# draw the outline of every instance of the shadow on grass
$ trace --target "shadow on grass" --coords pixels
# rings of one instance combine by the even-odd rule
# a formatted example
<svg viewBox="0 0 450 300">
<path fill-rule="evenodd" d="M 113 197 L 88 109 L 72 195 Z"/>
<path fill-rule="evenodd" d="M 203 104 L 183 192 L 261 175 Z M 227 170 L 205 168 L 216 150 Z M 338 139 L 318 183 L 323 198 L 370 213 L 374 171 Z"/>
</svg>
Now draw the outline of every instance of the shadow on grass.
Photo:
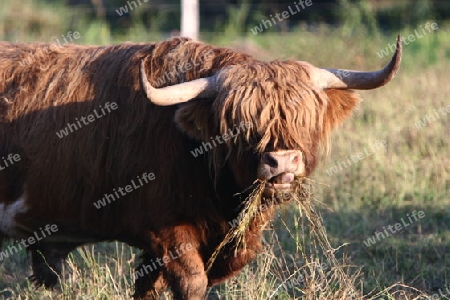
<svg viewBox="0 0 450 300">
<path fill-rule="evenodd" d="M 347 211 L 331 212 L 327 210 L 321 210 L 322 217 L 332 246 L 336 248 L 343 245 L 336 253 L 336 258 L 346 254 L 356 268 L 361 268 L 364 294 L 369 294 L 372 290 L 379 291 L 396 283 L 403 283 L 429 294 L 436 294 L 440 288 L 443 292 L 450 283 L 450 211 L 446 210 L 444 205 L 426 205 L 406 205 L 402 207 L 390 207 L 380 210 L 361 209 L 357 211 Z M 283 243 L 283 248 L 286 252 L 295 251 L 296 247 L 295 242 L 289 236 L 279 220 L 275 220 L 274 225 Z M 293 220 L 291 212 L 287 212 L 280 215 L 288 223 Z M 416 217 L 412 217 L 415 210 Z"/>
</svg>

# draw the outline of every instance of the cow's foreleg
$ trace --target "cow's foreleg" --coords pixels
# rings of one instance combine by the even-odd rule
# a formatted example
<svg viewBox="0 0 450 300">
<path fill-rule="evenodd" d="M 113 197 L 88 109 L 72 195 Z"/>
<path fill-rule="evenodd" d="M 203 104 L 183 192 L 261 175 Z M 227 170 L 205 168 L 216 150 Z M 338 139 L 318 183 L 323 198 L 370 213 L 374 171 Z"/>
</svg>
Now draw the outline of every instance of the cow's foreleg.
<svg viewBox="0 0 450 300">
<path fill-rule="evenodd" d="M 165 265 L 164 274 L 173 293 L 174 299 L 181 300 L 181 299 L 198 300 L 204 300 L 207 288 L 208 280 L 204 265 L 203 259 L 198 250 L 193 248 L 191 244 L 185 244 L 181 243 L 176 249 L 168 249 L 165 255 L 162 259 Z"/>
<path fill-rule="evenodd" d="M 30 246 L 30 250 L 32 259 L 32 265 L 33 275 L 30 276 L 30 280 L 35 283 L 36 286 L 41 286 L 43 285 L 47 288 L 53 288 L 57 283 L 62 270 L 62 264 L 70 252 L 78 246 L 77 244 L 72 244 L 66 243 L 62 244 L 58 243 L 46 243 L 44 244 L 37 244 Z"/>
</svg>

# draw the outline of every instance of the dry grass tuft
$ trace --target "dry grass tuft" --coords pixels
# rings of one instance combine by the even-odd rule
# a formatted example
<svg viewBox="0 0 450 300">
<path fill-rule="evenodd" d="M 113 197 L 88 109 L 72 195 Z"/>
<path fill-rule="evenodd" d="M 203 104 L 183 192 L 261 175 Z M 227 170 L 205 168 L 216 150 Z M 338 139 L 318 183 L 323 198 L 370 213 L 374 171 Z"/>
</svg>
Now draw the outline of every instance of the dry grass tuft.
<svg viewBox="0 0 450 300">
<path fill-rule="evenodd" d="M 326 229 L 321 216 L 316 209 L 314 203 L 314 199 L 311 195 L 312 185 L 313 181 L 308 179 L 307 183 L 299 183 L 303 186 L 293 195 L 298 207 L 301 218 L 301 230 L 303 233 L 302 238 L 297 241 L 303 244 L 300 247 L 302 257 L 305 263 L 303 269 L 307 276 L 305 276 L 304 299 L 351 299 L 360 298 L 361 294 L 355 287 L 355 282 L 359 278 L 360 272 L 350 273 L 350 266 L 346 257 L 340 262 L 336 257 L 336 252 L 341 246 L 337 248 L 332 247 L 327 235 Z M 317 263 L 321 257 L 325 257 L 321 264 L 325 263 L 327 272 L 321 268 L 317 268 Z"/>
<path fill-rule="evenodd" d="M 355 287 L 355 283 L 359 276 L 359 271 L 349 276 L 349 266 L 341 263 L 335 256 L 335 252 L 339 249 L 334 249 L 329 242 L 323 220 L 315 208 L 311 194 L 313 181 L 307 178 L 296 178 L 291 192 L 282 194 L 284 199 L 292 200 L 297 204 L 301 217 L 302 238 L 298 240 L 304 265 L 295 271 L 291 277 L 300 272 L 306 274 L 303 287 L 299 287 L 307 299 L 352 299 L 362 297 Z M 266 218 L 260 208 L 266 201 L 263 196 L 266 181 L 257 181 L 243 193 L 251 191 L 244 201 L 240 212 L 241 220 L 238 226 L 232 227 L 223 240 L 216 249 L 209 260 L 207 266 L 208 272 L 220 251 L 229 243 L 234 243 L 236 251 L 246 248 L 245 235 L 255 218 Z M 321 257 L 325 258 L 327 270 L 317 268 L 317 264 Z M 283 283 L 272 291 L 271 299 L 276 293 Z"/>
<path fill-rule="evenodd" d="M 207 264 L 206 271 L 207 273 L 209 271 L 217 256 L 225 245 L 235 241 L 236 245 L 236 251 L 239 249 L 246 249 L 245 240 L 245 233 L 249 227 L 252 221 L 255 217 L 258 210 L 262 203 L 262 195 L 266 182 L 258 180 L 243 193 L 244 193 L 248 190 L 251 190 L 249 196 L 245 199 L 242 211 L 240 213 L 242 216 L 241 222 L 238 226 L 232 227 L 223 240 L 218 246 L 211 256 Z"/>
</svg>

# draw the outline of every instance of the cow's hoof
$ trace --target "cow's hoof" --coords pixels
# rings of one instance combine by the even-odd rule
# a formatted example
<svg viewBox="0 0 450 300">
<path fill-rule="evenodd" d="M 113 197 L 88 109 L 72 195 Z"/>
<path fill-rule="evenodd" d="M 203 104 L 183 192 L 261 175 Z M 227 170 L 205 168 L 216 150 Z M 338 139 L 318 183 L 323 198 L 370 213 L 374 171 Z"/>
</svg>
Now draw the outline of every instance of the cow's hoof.
<svg viewBox="0 0 450 300">
<path fill-rule="evenodd" d="M 59 255 L 55 255 L 55 253 L 49 254 L 50 253 L 44 254 L 38 250 L 32 250 L 32 266 L 33 274 L 29 278 L 37 287 L 43 286 L 48 289 L 52 288 L 58 283 L 59 279 L 62 269 L 63 259 Z"/>
<path fill-rule="evenodd" d="M 53 289 L 53 288 L 58 282 L 58 275 L 57 275 L 47 267 L 46 270 L 35 271 L 35 273 L 27 278 L 37 287 L 43 286 L 47 289 Z"/>
</svg>

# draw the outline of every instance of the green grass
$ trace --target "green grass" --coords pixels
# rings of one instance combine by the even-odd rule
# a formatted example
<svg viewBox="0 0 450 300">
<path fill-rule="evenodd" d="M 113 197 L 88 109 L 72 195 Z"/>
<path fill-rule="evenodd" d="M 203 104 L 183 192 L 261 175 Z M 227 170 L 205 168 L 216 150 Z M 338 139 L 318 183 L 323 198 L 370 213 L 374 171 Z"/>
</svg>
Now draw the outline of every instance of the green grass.
<svg viewBox="0 0 450 300">
<path fill-rule="evenodd" d="M 364 100 L 351 118 L 338 129 L 333 136 L 332 151 L 315 172 L 315 196 L 333 247 L 340 249 L 335 252 L 338 259 L 346 263 L 346 272 L 353 277 L 355 287 L 370 299 L 425 299 L 424 295 L 436 294 L 440 288 L 450 299 L 444 288 L 450 286 L 450 155 L 450 114 L 443 116 L 420 129 L 415 126 L 416 122 L 438 109 L 449 105 L 450 26 L 439 23 L 439 29 L 404 47 L 403 64 L 398 75 L 389 85 L 376 90 L 359 92 Z M 309 265 L 302 254 L 306 250 L 304 229 L 298 208 L 294 207 L 281 210 L 266 235 L 266 250 L 237 277 L 211 290 L 210 294 L 223 299 L 266 299 L 272 294 L 274 299 L 298 299 L 306 292 L 305 299 L 324 299 L 317 288 L 326 286 L 327 291 L 339 291 L 338 282 L 330 280 L 333 269 L 317 269 L 317 260 L 323 262 L 320 257 L 308 258 Z M 81 299 L 127 299 L 132 293 L 133 271 L 137 258 L 137 251 L 118 242 L 80 248 L 71 255 L 61 287 L 52 292 L 34 288 L 26 279 L 30 272 L 29 261 L 23 251 L 0 263 L 0 297 L 11 299 L 71 299 L 76 295 Z M 255 36 L 249 32 L 243 37 L 205 35 L 207 42 L 244 49 L 265 60 L 278 59 L 293 59 L 304 60 L 323 67 L 364 69 L 369 70 L 383 66 L 390 58 L 379 58 L 376 53 L 395 41 L 396 35 L 371 34 L 360 24 L 357 29 L 349 32 L 348 27 L 332 28 L 321 25 L 312 33 L 301 27 L 289 34 L 262 34 Z M 105 22 L 89 23 L 61 6 L 48 6 L 27 0 L 13 7 L 10 1 L 0 4 L 0 39 L 5 40 L 50 42 L 51 37 L 75 30 L 81 33 L 80 43 L 95 44 L 107 44 L 129 40 L 139 42 L 160 40 L 162 35 L 155 30 L 148 32 L 138 22 L 126 32 L 119 35 L 114 34 Z M 424 211 L 425 217 L 369 247 L 362 243 L 377 231 L 399 222 L 414 211 Z M 386 140 L 387 146 L 330 176 L 326 171 L 330 168 L 374 144 L 378 140 Z M 298 281 L 305 268 L 310 276 L 307 287 Z M 400 30 L 402 35 L 412 34 L 416 26 Z M 24 22 L 11 22 L 18 16 L 23 16 Z M 230 22 L 230 30 L 239 22 Z"/>
</svg>

